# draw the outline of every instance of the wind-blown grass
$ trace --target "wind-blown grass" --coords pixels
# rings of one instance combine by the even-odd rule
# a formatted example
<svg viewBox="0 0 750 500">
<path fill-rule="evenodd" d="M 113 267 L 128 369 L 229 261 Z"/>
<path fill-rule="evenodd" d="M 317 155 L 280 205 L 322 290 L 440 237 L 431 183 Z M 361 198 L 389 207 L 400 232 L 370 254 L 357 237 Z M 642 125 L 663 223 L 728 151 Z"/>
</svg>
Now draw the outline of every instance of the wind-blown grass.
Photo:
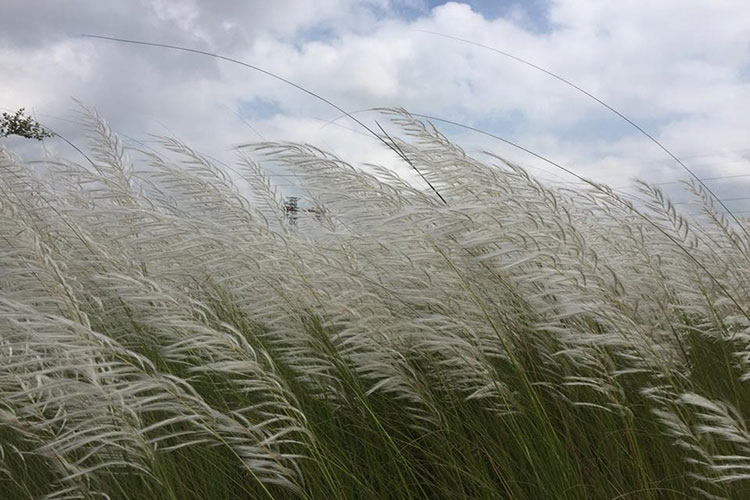
<svg viewBox="0 0 750 500">
<path fill-rule="evenodd" d="M 245 149 L 232 174 L 175 139 L 162 139 L 162 152 L 142 151 L 133 162 L 101 119 L 86 118 L 91 135 L 90 165 L 62 161 L 28 164 L 0 151 L 0 488 L 3 498 L 205 499 L 210 498 L 510 498 L 515 499 L 742 498 L 750 494 L 750 243 L 735 223 L 724 220 L 701 185 L 687 184 L 707 217 L 689 220 L 656 189 L 642 183 L 643 204 L 636 206 L 602 184 L 581 190 L 553 189 L 538 182 L 521 168 L 492 156 L 483 162 L 469 156 L 434 129 L 395 109 L 390 116 L 405 138 L 382 137 L 441 194 L 418 189 L 380 166 L 358 169 L 307 144 L 264 143 Z M 293 227 L 285 222 L 283 201 L 263 171 L 264 161 L 294 170 L 321 211 Z"/>
</svg>

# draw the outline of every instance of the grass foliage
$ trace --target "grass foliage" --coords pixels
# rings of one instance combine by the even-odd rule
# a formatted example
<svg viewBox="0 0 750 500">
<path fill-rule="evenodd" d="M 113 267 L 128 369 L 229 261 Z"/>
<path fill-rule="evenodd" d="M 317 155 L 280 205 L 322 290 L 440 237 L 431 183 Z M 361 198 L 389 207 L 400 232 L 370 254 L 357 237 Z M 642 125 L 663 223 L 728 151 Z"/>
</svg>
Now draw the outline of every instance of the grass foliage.
<svg viewBox="0 0 750 500">
<path fill-rule="evenodd" d="M 0 154 L 0 490 L 3 499 L 221 499 L 238 498 L 383 499 L 387 498 L 630 499 L 741 498 L 750 497 L 750 242 L 734 224 L 724 220 L 700 185 L 687 184 L 706 217 L 688 221 L 657 189 L 644 184 L 637 207 L 602 184 L 574 190 L 545 187 L 519 167 L 492 156 L 483 162 L 471 157 L 432 128 L 395 109 L 389 115 L 404 139 L 384 136 L 439 191 L 445 203 L 376 165 L 360 169 L 306 144 L 266 143 L 246 149 L 231 172 L 176 140 L 163 138 L 160 151 L 146 150 L 129 160 L 116 136 L 93 114 L 85 118 L 91 135 L 90 164 L 55 161 L 27 165 L 3 150 Z M 321 211 L 293 226 L 285 221 L 283 203 L 262 165 L 282 165 L 297 174 Z"/>
</svg>

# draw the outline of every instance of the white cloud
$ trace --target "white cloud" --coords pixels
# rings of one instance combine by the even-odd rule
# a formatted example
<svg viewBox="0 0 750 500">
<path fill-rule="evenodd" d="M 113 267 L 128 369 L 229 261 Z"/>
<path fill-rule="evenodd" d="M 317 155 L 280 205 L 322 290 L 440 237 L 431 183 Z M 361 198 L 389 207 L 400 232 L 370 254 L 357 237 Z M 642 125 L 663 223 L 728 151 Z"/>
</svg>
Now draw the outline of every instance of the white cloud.
<svg viewBox="0 0 750 500">
<path fill-rule="evenodd" d="M 463 3 L 448 3 L 428 11 L 421 0 L 347 2 L 343 0 L 260 2 L 142 0 L 113 12 L 92 1 L 74 1 L 76 15 L 57 4 L 41 10 L 33 2 L 9 0 L 0 27 L 0 72 L 11 76 L 0 81 L 0 107 L 14 109 L 23 106 L 36 110 L 40 119 L 74 137 L 77 129 L 48 115 L 70 118 L 71 95 L 97 108 L 118 131 L 141 138 L 169 129 L 195 147 L 226 158 L 229 146 L 256 138 L 231 111 L 258 97 L 278 103 L 280 112 L 250 124 L 267 138 L 311 141 L 354 160 L 396 161 L 374 141 L 336 126 L 325 127 L 313 118 L 333 118 L 339 113 L 308 95 L 258 72 L 193 54 L 79 38 L 76 33 L 88 32 L 163 42 L 216 51 L 264 68 L 314 91 L 348 110 L 393 105 L 473 124 L 493 125 L 493 131 L 596 178 L 621 185 L 634 174 L 658 182 L 679 175 L 668 163 L 642 163 L 666 158 L 661 151 L 596 103 L 552 78 L 489 50 L 416 31 L 425 30 L 461 37 L 526 58 L 579 84 L 645 126 L 677 154 L 722 153 L 695 167 L 700 175 L 713 176 L 747 171 L 749 157 L 728 152 L 745 149 L 750 125 L 750 32 L 744 0 L 708 2 L 679 0 L 600 2 L 570 0 L 550 2 L 547 31 L 528 29 L 529 19 L 509 8 L 508 17 L 490 20 Z M 469 150 L 492 149 L 533 166 L 541 163 L 487 138 L 451 129 L 451 135 Z M 11 19 L 30 19 L 25 29 Z M 409 19 L 398 16 L 406 9 L 413 13 Z M 353 126 L 346 118 L 338 124 Z"/>
</svg>

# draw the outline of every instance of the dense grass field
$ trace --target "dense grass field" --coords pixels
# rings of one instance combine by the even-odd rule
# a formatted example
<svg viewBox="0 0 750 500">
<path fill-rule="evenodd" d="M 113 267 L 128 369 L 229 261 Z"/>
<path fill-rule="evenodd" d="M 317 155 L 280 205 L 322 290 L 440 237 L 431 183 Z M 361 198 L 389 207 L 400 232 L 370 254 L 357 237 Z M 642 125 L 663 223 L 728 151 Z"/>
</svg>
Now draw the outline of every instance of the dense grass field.
<svg viewBox="0 0 750 500">
<path fill-rule="evenodd" d="M 685 183 L 705 215 L 688 220 L 656 189 L 643 184 L 637 201 L 594 183 L 583 189 L 549 188 L 498 156 L 475 160 L 432 128 L 399 111 L 389 114 L 404 139 L 384 138 L 441 193 L 420 189 L 375 165 L 359 169 L 309 145 L 260 143 L 227 170 L 173 139 L 163 139 L 161 149 L 127 153 L 104 123 L 91 115 L 89 162 L 27 163 L 0 151 L 0 499 L 227 499 L 260 498 L 357 499 L 628 499 L 750 498 L 750 227 L 725 220 L 699 185 Z M 282 166 L 296 173 L 318 209 L 292 225 L 263 165 Z"/>
</svg>

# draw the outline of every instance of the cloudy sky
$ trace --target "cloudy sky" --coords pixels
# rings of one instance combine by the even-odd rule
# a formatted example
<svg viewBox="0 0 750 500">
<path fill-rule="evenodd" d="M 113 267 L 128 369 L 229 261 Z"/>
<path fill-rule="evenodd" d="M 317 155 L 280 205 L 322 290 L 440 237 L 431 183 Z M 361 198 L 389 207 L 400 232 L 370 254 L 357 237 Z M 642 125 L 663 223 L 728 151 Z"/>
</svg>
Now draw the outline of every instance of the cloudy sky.
<svg viewBox="0 0 750 500">
<path fill-rule="evenodd" d="M 379 162 L 399 168 L 396 158 L 345 117 L 327 125 L 341 113 L 295 88 L 249 68 L 196 54 L 81 37 L 92 34 L 183 46 L 224 55 L 267 70 L 323 96 L 347 111 L 394 106 L 470 125 L 514 141 L 585 176 L 620 187 L 636 176 L 657 184 L 686 177 L 660 149 L 599 104 L 541 72 L 482 47 L 426 32 L 461 38 L 526 59 L 579 85 L 637 122 L 667 146 L 702 178 L 724 177 L 706 182 L 723 198 L 750 197 L 750 6 L 746 0 L 526 0 L 483 0 L 456 2 L 437 0 L 137 0 L 2 0 L 0 31 L 0 112 L 25 107 L 42 123 L 77 142 L 83 142 L 73 97 L 96 109 L 127 142 L 149 141 L 149 134 L 173 134 L 206 153 L 227 159 L 236 145 L 261 139 L 309 141 L 354 162 Z M 487 149 L 529 166 L 531 172 L 551 182 L 572 181 L 569 176 L 499 142 L 454 126 L 437 125 L 474 155 Z M 31 157 L 41 154 L 40 146 L 17 139 L 0 139 L 5 145 Z M 750 210 L 748 199 L 726 202 L 733 210 Z M 63 142 L 45 141 L 48 149 L 67 155 Z M 356 115 L 369 124 L 378 117 L 370 111 Z"/>
</svg>

